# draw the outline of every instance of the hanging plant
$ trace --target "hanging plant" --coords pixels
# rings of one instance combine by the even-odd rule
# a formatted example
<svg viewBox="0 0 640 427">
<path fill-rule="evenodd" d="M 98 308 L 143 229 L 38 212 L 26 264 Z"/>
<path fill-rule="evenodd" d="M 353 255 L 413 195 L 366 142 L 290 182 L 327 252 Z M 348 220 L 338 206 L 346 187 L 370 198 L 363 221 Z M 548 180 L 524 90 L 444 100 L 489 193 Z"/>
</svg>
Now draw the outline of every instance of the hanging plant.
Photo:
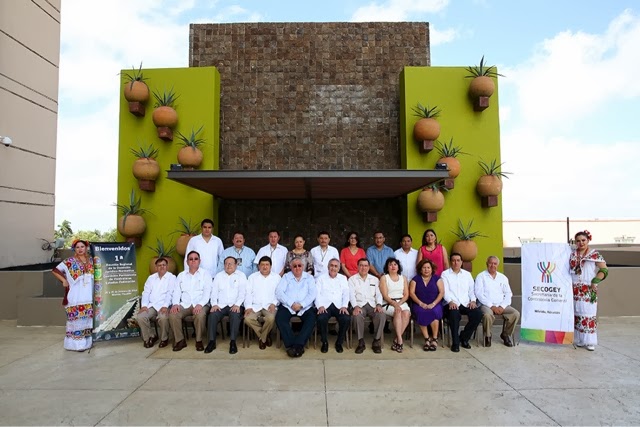
<svg viewBox="0 0 640 427">
<path fill-rule="evenodd" d="M 501 74 L 497 73 L 495 66 L 487 66 L 484 62 L 484 55 L 483 55 L 479 65 L 467 67 L 466 69 L 469 74 L 465 78 L 473 78 L 469 87 L 469 94 L 474 103 L 474 109 L 477 111 L 481 111 L 485 109 L 489 106 L 489 99 L 495 91 L 495 82 L 492 80 L 498 76 L 505 77 Z"/>
<path fill-rule="evenodd" d="M 141 197 L 137 198 L 134 190 L 132 188 L 130 195 L 128 204 L 115 204 L 122 215 L 119 219 L 117 224 L 117 228 L 121 235 L 125 236 L 128 242 L 134 242 L 137 248 L 141 246 L 141 237 L 144 233 L 146 229 L 146 223 L 142 215 L 148 212 L 148 210 L 141 207 Z"/>
<path fill-rule="evenodd" d="M 132 66 L 132 71 L 123 73 L 125 79 L 124 90 L 124 97 L 128 102 L 129 111 L 133 114 L 139 117 L 143 117 L 145 114 L 145 104 L 149 98 L 149 89 L 145 81 L 147 78 L 143 76 L 142 69 L 142 61 L 138 69 Z"/>
<path fill-rule="evenodd" d="M 461 146 L 453 146 L 453 136 L 449 142 L 443 144 L 439 140 L 436 148 L 441 158 L 436 163 L 443 163 L 447 164 L 448 169 L 450 178 L 455 179 L 460 173 L 461 166 L 459 161 L 457 158 L 460 154 L 468 155 L 468 153 L 463 152 Z"/>
<path fill-rule="evenodd" d="M 139 188 L 144 191 L 155 192 L 155 183 L 160 174 L 160 167 L 158 163 L 155 159 L 159 151 L 151 144 L 147 147 L 141 146 L 137 149 L 131 148 L 130 151 L 137 159 L 133 165 L 132 170 L 134 177 L 138 180 Z"/>
<path fill-rule="evenodd" d="M 156 247 L 146 246 L 157 254 L 151 258 L 149 265 L 149 273 L 152 274 L 157 271 L 155 262 L 159 258 L 164 258 L 167 262 L 167 271 L 175 274 L 177 271 L 177 265 L 175 261 L 172 257 L 172 254 L 175 253 L 175 246 L 165 246 L 164 242 L 160 238 L 156 238 Z"/>
<path fill-rule="evenodd" d="M 429 108 L 429 106 L 423 106 L 420 102 L 413 108 L 414 116 L 421 118 L 415 123 L 413 130 L 414 139 L 420 144 L 419 148 L 422 153 L 430 152 L 433 148 L 433 144 L 440 134 L 440 124 L 435 119 L 440 116 L 441 110 L 436 106 Z"/>
<path fill-rule="evenodd" d="M 190 135 L 186 136 L 178 131 L 178 137 L 182 146 L 178 153 L 177 158 L 179 164 L 182 165 L 183 169 L 192 170 L 199 167 L 203 159 L 203 154 L 199 147 L 205 143 L 205 139 L 197 136 L 202 131 L 203 127 L 202 125 L 197 131 L 192 130 Z"/>
<path fill-rule="evenodd" d="M 473 239 L 480 237 L 488 237 L 479 231 L 472 231 L 473 219 L 465 226 L 459 218 L 457 229 L 450 231 L 459 239 L 452 245 L 452 253 L 456 252 L 461 254 L 462 260 L 466 262 L 471 262 L 477 257 L 478 249 L 476 243 Z"/>
<path fill-rule="evenodd" d="M 444 206 L 445 201 L 443 191 L 447 191 L 447 189 L 438 183 L 434 183 L 424 188 L 418 196 L 417 203 L 418 207 L 423 214 L 423 218 L 425 222 L 433 222 L 437 221 L 437 214 Z"/>
<path fill-rule="evenodd" d="M 186 249 L 188 245 L 190 239 L 194 236 L 198 235 L 198 231 L 197 224 L 192 224 L 190 219 L 186 221 L 183 217 L 179 217 L 179 228 L 173 232 L 179 234 L 175 247 L 176 251 L 180 256 L 184 257 L 186 253 Z"/>
<path fill-rule="evenodd" d="M 167 91 L 166 87 L 162 93 L 156 90 L 153 91 L 153 95 L 155 100 L 155 109 L 152 116 L 153 123 L 157 128 L 159 138 L 165 141 L 173 141 L 173 133 L 172 129 L 177 125 L 178 119 L 178 115 L 175 109 L 176 108 L 175 101 L 180 97 L 175 92 L 173 87 Z"/>
</svg>

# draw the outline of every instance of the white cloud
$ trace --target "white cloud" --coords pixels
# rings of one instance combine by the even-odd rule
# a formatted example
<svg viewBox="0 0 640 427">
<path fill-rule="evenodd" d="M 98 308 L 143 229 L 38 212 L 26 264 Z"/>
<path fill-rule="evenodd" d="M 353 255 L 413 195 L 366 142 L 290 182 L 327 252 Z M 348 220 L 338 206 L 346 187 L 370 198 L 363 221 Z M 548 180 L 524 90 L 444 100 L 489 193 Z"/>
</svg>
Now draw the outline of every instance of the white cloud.
<svg viewBox="0 0 640 427">
<path fill-rule="evenodd" d="M 451 28 L 443 30 L 438 30 L 435 26 L 430 24 L 429 29 L 429 37 L 431 46 L 435 46 L 451 42 L 459 37 L 459 32 Z"/>
<path fill-rule="evenodd" d="M 381 3 L 374 2 L 359 8 L 353 14 L 350 21 L 360 22 L 381 21 L 385 22 L 412 21 L 411 16 L 416 13 L 434 13 L 439 12 L 447 7 L 449 0 L 423 0 L 419 1 L 411 0 L 388 0 L 387 2 Z"/>
</svg>

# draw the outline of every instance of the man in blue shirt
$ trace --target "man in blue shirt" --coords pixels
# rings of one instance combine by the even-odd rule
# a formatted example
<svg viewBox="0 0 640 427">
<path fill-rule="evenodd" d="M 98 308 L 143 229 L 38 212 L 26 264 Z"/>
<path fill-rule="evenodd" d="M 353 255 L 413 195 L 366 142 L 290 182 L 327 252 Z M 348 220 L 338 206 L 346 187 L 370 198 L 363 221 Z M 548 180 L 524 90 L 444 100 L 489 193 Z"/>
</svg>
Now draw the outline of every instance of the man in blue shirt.
<svg viewBox="0 0 640 427">
<path fill-rule="evenodd" d="M 276 322 L 289 357 L 300 357 L 304 352 L 304 347 L 311 334 L 316 323 L 316 309 L 313 305 L 317 294 L 315 280 L 311 275 L 303 271 L 303 261 L 297 257 L 290 262 L 291 271 L 285 274 L 280 281 L 276 289 L 276 298 L 280 302 L 276 316 Z M 302 322 L 302 326 L 298 335 L 294 335 L 290 321 L 293 316 L 298 316 Z"/>
<path fill-rule="evenodd" d="M 219 258 L 217 269 L 217 273 L 218 273 L 224 270 L 224 260 L 228 257 L 236 258 L 237 262 L 237 270 L 243 272 L 247 278 L 253 273 L 257 271 L 254 262 L 256 255 L 255 253 L 251 248 L 244 246 L 245 241 L 245 237 L 243 233 L 237 230 L 234 234 L 232 239 L 233 245 L 224 250 Z"/>
<path fill-rule="evenodd" d="M 379 279 L 384 273 L 384 265 L 388 258 L 395 258 L 394 252 L 391 248 L 385 245 L 385 238 L 384 233 L 380 231 L 376 231 L 374 234 L 374 244 L 367 249 L 366 253 L 367 257 L 370 262 L 370 273 Z"/>
</svg>

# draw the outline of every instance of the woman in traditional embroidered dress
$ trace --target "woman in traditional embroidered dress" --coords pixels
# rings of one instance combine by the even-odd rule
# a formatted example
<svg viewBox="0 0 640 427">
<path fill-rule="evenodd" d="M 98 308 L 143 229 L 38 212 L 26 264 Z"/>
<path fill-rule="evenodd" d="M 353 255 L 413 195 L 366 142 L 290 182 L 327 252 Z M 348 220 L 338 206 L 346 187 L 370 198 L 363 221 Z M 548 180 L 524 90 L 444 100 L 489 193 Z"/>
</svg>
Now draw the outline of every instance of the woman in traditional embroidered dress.
<svg viewBox="0 0 640 427">
<path fill-rule="evenodd" d="M 433 273 L 439 276 L 446 270 L 449 268 L 449 264 L 447 251 L 441 244 L 437 243 L 437 235 L 433 229 L 426 229 L 423 235 L 422 244 L 418 253 L 417 264 L 424 259 L 428 259 L 434 263 L 436 267 Z"/>
<path fill-rule="evenodd" d="M 71 244 L 75 255 L 65 260 L 52 270 L 55 277 L 60 280 L 65 288 L 65 296 L 62 302 L 67 314 L 66 333 L 64 341 L 64 348 L 68 350 L 83 351 L 91 348 L 92 344 L 93 314 L 93 305 L 94 269 L 92 259 L 88 253 L 89 245 L 88 241 L 76 240 Z"/>
<path fill-rule="evenodd" d="M 576 233 L 574 238 L 576 246 L 570 257 L 570 265 L 573 287 L 574 309 L 574 341 L 576 346 L 583 347 L 590 351 L 594 351 L 597 344 L 597 285 L 608 276 L 608 271 L 605 260 L 597 250 L 590 249 L 588 245 L 592 238 L 591 234 L 587 230 Z"/>
</svg>

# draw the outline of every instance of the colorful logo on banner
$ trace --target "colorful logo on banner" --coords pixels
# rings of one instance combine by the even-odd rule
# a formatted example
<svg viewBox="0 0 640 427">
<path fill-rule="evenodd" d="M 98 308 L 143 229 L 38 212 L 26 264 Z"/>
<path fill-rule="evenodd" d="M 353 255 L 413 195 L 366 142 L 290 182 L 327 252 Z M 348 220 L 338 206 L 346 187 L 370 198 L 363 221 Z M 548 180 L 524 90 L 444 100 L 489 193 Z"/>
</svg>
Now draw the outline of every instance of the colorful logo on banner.
<svg viewBox="0 0 640 427">
<path fill-rule="evenodd" d="M 556 268 L 556 264 L 552 262 L 538 262 L 537 265 L 538 270 L 542 273 L 541 280 L 542 283 L 553 283 L 553 279 L 552 274 Z"/>
</svg>

